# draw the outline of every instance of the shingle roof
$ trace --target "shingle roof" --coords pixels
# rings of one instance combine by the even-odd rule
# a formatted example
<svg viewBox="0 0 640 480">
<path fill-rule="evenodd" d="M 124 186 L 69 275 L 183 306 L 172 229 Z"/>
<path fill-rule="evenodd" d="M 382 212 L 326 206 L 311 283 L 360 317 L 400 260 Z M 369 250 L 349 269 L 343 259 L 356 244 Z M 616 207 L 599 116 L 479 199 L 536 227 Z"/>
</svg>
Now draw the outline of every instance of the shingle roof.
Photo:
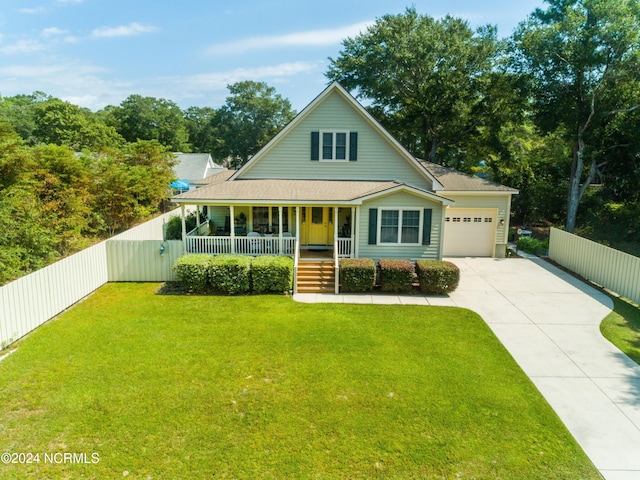
<svg viewBox="0 0 640 480">
<path fill-rule="evenodd" d="M 209 184 L 190 192 L 173 197 L 176 200 L 241 201 L 305 201 L 309 202 L 338 201 L 350 201 L 373 194 L 382 192 L 403 185 L 397 182 L 361 181 L 305 180 L 273 179 L 259 179 L 226 181 L 222 179 L 225 175 L 221 174 L 215 176 Z"/>
<path fill-rule="evenodd" d="M 494 192 L 519 193 L 516 189 L 486 180 L 479 177 L 463 173 L 453 169 L 427 161 L 421 160 L 420 161 L 424 168 L 437 178 L 444 188 L 444 192 Z"/>
<path fill-rule="evenodd" d="M 215 169 L 208 168 L 211 161 L 211 157 L 209 154 L 187 153 L 175 153 L 178 162 L 174 168 L 174 173 L 179 180 L 183 180 L 191 182 L 203 179 L 206 176 L 210 175 L 216 171 Z"/>
</svg>

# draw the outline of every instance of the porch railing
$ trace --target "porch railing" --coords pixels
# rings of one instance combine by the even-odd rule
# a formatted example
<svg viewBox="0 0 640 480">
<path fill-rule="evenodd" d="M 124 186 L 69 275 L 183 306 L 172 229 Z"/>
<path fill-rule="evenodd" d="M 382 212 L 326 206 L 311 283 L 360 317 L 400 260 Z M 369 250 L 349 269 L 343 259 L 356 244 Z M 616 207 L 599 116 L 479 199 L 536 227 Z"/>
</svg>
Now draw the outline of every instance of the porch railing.
<svg viewBox="0 0 640 480">
<path fill-rule="evenodd" d="M 295 249 L 295 238 L 289 237 L 236 237 L 233 239 L 229 236 L 191 236 L 186 239 L 186 247 L 188 253 L 207 253 L 216 255 L 226 253 L 232 253 L 259 256 L 257 255 L 288 255 L 293 256 Z"/>
<path fill-rule="evenodd" d="M 352 257 L 352 240 L 349 238 L 338 238 L 335 244 L 335 248 L 337 248 L 337 254 L 338 258 L 348 258 Z"/>
</svg>

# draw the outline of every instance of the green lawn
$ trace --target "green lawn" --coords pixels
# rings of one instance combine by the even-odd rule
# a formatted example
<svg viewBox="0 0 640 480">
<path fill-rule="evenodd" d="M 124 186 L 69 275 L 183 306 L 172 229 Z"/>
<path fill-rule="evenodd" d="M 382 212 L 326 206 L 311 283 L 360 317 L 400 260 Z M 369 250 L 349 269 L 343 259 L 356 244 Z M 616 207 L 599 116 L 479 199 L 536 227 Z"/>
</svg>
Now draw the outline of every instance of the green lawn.
<svg viewBox="0 0 640 480">
<path fill-rule="evenodd" d="M 40 453 L 40 463 L 0 465 L 0 478 L 125 478 L 344 479 L 595 479 L 601 477 L 551 409 L 480 318 L 471 311 L 437 307 L 301 304 L 280 296 L 223 297 L 155 295 L 158 284 L 110 284 L 17 344 L 17 350 L 0 363 L 0 452 Z M 85 453 L 89 463 L 44 463 L 44 453 Z"/>
<path fill-rule="evenodd" d="M 601 333 L 622 351 L 636 362 L 640 364 L 640 309 L 637 305 L 625 298 L 611 296 L 614 303 L 614 309 L 603 321 L 600 326 Z"/>
</svg>

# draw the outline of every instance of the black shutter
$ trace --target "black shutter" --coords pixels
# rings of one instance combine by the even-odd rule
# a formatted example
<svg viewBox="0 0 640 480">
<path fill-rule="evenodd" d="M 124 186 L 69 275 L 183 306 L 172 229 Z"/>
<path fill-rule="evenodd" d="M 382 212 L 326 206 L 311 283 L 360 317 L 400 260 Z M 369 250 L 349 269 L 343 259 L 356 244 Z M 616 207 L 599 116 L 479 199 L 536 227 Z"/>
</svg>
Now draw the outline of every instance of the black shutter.
<svg viewBox="0 0 640 480">
<path fill-rule="evenodd" d="M 378 210 L 375 208 L 370 208 L 369 211 L 369 221 L 368 240 L 368 244 L 373 245 L 377 244 L 377 216 Z"/>
<path fill-rule="evenodd" d="M 357 132 L 350 132 L 350 140 L 349 157 L 349 161 L 357 161 L 358 134 Z"/>
<path fill-rule="evenodd" d="M 430 245 L 431 243 L 432 216 L 432 209 L 424 209 L 423 218 L 423 226 L 422 245 Z"/>
<path fill-rule="evenodd" d="M 319 132 L 317 131 L 312 131 L 311 134 L 311 160 L 314 161 L 318 161 L 319 159 Z"/>
</svg>

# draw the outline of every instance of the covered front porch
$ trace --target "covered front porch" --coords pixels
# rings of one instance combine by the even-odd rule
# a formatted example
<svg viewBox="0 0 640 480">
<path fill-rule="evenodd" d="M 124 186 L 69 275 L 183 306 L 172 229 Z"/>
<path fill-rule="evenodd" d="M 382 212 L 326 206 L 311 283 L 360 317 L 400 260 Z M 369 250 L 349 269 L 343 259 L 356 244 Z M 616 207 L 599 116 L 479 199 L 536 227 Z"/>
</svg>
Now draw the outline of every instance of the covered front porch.
<svg viewBox="0 0 640 480">
<path fill-rule="evenodd" d="M 329 256 L 333 259 L 355 257 L 356 233 L 354 226 L 358 207 L 333 205 L 250 205 L 242 204 L 222 205 L 197 205 L 197 218 L 196 227 L 190 231 L 186 231 L 185 206 L 182 206 L 183 230 L 183 240 L 186 252 L 192 253 L 260 255 L 285 255 L 297 257 Z"/>
</svg>

